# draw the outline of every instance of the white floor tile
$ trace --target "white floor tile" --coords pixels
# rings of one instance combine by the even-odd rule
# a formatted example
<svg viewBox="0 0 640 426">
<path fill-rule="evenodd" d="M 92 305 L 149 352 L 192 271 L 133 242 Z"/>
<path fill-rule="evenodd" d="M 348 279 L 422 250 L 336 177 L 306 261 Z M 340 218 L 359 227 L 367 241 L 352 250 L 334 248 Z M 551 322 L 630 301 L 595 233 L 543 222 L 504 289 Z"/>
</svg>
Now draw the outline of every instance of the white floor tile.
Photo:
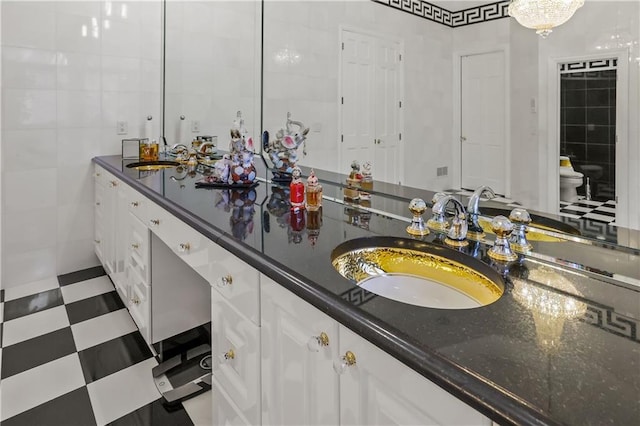
<svg viewBox="0 0 640 426">
<path fill-rule="evenodd" d="M 58 279 L 55 277 L 45 279 L 20 285 L 15 287 L 10 287 L 5 289 L 5 302 L 8 301 L 18 299 L 22 297 L 31 295 L 53 289 L 59 287 Z"/>
<path fill-rule="evenodd" d="M 616 209 L 615 208 L 607 207 L 598 207 L 597 210 L 598 211 L 606 212 L 614 214 L 616 213 Z M 595 213 L 597 213 L 596 211 Z"/>
<path fill-rule="evenodd" d="M 31 369 L 2 380 L 1 421 L 9 418 L 85 385 L 81 365 L 77 353 L 69 355 Z"/>
<path fill-rule="evenodd" d="M 598 213 L 589 213 L 583 216 L 584 219 L 590 219 L 605 222 L 610 222 L 614 220 L 615 218 L 611 216 L 596 214 Z"/>
<path fill-rule="evenodd" d="M 581 216 L 573 214 L 561 212 L 559 212 L 559 216 L 571 218 L 576 219 L 580 219 L 581 217 Z"/>
<path fill-rule="evenodd" d="M 3 326 L 2 346 L 5 347 L 17 343 L 66 327 L 70 325 L 67 312 L 63 305 L 52 308 L 5 322 Z"/>
<path fill-rule="evenodd" d="M 161 397 L 154 383 L 151 372 L 152 368 L 158 364 L 155 358 L 150 358 L 142 362 L 92 383 L 87 386 L 90 398 L 98 426 L 104 425 L 129 413 Z"/>
<path fill-rule="evenodd" d="M 594 208 L 578 206 L 574 205 L 570 205 L 572 206 L 567 206 L 566 209 L 574 210 L 575 211 L 587 213 L 592 211 L 593 209 Z"/>
<path fill-rule="evenodd" d="M 182 403 L 185 410 L 194 424 L 196 426 L 208 426 L 213 425 L 212 400 L 213 392 L 209 391 L 187 400 Z"/>
<path fill-rule="evenodd" d="M 61 287 L 61 291 L 63 296 L 64 302 L 67 304 L 80 300 L 109 292 L 114 290 L 114 287 L 107 275 Z"/>
<path fill-rule="evenodd" d="M 600 206 L 604 204 L 604 202 L 599 201 L 587 200 L 584 199 L 580 200 L 580 203 L 590 205 L 588 206 L 593 206 L 595 207 Z"/>
<path fill-rule="evenodd" d="M 3 321 L 4 315 L 4 303 L 0 303 L 0 323 L 4 322 Z"/>
<path fill-rule="evenodd" d="M 122 309 L 110 313 L 93 318 L 89 320 L 78 323 L 71 326 L 72 331 L 77 350 L 80 351 L 93 346 L 138 330 L 127 309 Z"/>
</svg>

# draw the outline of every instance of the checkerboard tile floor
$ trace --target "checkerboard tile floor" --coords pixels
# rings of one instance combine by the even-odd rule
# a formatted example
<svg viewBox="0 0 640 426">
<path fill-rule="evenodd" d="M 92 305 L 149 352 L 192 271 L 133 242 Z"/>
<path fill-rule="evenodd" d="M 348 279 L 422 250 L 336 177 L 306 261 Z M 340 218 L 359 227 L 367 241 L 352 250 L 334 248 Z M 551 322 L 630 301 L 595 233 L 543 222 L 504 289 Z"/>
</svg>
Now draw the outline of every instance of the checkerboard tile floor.
<svg viewBox="0 0 640 426">
<path fill-rule="evenodd" d="M 0 419 L 2 426 L 25 425 L 180 425 L 211 425 L 210 401 L 211 391 L 203 394 L 167 411 L 161 403 L 161 397 L 153 382 L 151 370 L 158 363 L 117 294 L 113 285 L 102 268 L 97 267 L 0 291 L 0 376 L 2 383 L 0 407 Z"/>
<path fill-rule="evenodd" d="M 560 207 L 559 216 L 575 219 L 589 219 L 593 221 L 600 222 L 608 224 L 615 225 L 615 212 L 616 204 L 614 200 L 604 201 L 595 201 L 581 199 L 574 203 L 569 203 L 560 201 Z M 499 196 L 491 199 L 491 201 L 505 204 L 508 207 L 521 207 L 520 203 L 508 198 Z M 444 193 L 455 195 L 460 195 L 470 197 L 474 191 L 450 189 Z M 489 198 L 480 198 L 485 202 Z"/>
<path fill-rule="evenodd" d="M 574 203 L 567 203 L 560 200 L 560 216 L 576 219 L 591 219 L 589 220 L 615 225 L 616 211 L 616 203 L 613 199 L 605 202 L 581 199 Z"/>
</svg>

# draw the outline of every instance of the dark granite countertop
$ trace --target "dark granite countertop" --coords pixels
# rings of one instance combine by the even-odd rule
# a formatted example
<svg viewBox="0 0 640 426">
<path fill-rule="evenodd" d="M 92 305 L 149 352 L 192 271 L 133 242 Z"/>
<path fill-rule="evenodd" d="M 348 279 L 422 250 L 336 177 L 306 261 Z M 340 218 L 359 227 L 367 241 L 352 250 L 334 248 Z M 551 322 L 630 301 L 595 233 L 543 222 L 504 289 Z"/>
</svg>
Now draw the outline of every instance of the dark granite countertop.
<svg viewBox="0 0 640 426">
<path fill-rule="evenodd" d="M 93 160 L 218 244 L 471 406 L 501 424 L 631 425 L 640 423 L 640 288 L 636 284 L 640 274 L 637 252 L 570 241 L 534 243 L 534 254 L 506 268 L 491 262 L 485 254 L 491 242 L 472 244 L 470 254 L 504 273 L 507 284 L 504 295 L 494 303 L 480 308 L 461 310 L 432 309 L 408 305 L 368 293 L 342 277 L 331 265 L 330 254 L 334 247 L 347 240 L 361 237 L 392 236 L 406 239 L 406 201 L 377 194 L 372 197 L 370 208 L 365 209 L 340 202 L 342 187 L 326 182 L 320 230 L 309 230 L 319 221 L 317 216 L 304 216 L 305 227 L 293 219 L 286 203 L 288 196 L 282 187 L 263 182 L 251 190 L 197 189 L 194 182 L 202 176 L 190 177 L 171 169 L 154 172 L 140 172 L 125 168 L 120 156 L 97 157 Z M 541 293 L 546 300 L 572 304 L 577 316 L 560 320 L 519 296 L 525 291 Z M 251 199 L 256 199 L 252 209 L 234 209 L 231 201 L 243 200 L 247 207 Z M 423 240 L 441 245 L 439 236 L 432 232 Z"/>
</svg>

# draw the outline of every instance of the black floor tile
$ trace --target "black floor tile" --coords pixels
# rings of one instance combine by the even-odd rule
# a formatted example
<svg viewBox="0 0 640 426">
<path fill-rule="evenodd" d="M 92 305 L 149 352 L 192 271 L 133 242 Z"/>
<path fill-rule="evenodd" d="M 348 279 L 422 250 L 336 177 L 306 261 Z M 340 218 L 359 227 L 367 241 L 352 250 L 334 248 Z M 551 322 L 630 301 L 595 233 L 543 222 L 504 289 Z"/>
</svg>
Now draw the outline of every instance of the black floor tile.
<svg viewBox="0 0 640 426">
<path fill-rule="evenodd" d="M 204 344 L 209 345 L 211 344 L 211 324 L 210 322 L 171 337 L 159 342 L 153 343 L 153 348 L 159 356 L 159 362 L 165 361 L 175 356 L 186 352 L 190 349 L 200 346 Z"/>
<path fill-rule="evenodd" d="M 32 426 L 36 425 L 41 426 L 87 426 L 96 425 L 96 422 L 87 390 L 85 386 L 61 396 L 29 410 L 3 421 L 1 426 Z"/>
<path fill-rule="evenodd" d="M 79 352 L 79 356 L 82 367 L 85 380 L 87 384 L 126 368 L 152 357 L 154 356 L 140 333 L 137 331 L 126 335 L 103 343 L 84 350 Z"/>
<path fill-rule="evenodd" d="M 109 424 L 111 426 L 150 426 L 161 425 L 184 426 L 192 426 L 193 423 L 184 409 L 180 404 L 174 408 L 168 409 L 163 406 L 160 399 L 159 399 L 139 409 L 120 418 Z"/>
<path fill-rule="evenodd" d="M 4 289 L 0 289 L 0 302 L 4 302 L 5 292 L 5 290 Z"/>
<path fill-rule="evenodd" d="M 607 216 L 609 216 L 613 218 L 615 218 L 615 213 L 610 212 L 606 211 L 598 210 L 600 209 L 596 209 L 589 213 L 592 213 Z"/>
<path fill-rule="evenodd" d="M 58 276 L 58 281 L 60 286 L 64 286 L 87 280 L 99 277 L 100 276 L 106 275 L 106 273 L 102 266 L 98 266 L 90 268 Z"/>
<path fill-rule="evenodd" d="M 71 325 L 118 310 L 125 308 L 125 306 L 115 290 L 114 291 L 78 301 L 66 305 L 66 307 Z"/>
<path fill-rule="evenodd" d="M 570 208 L 564 208 L 560 210 L 560 212 L 569 214 L 573 214 L 578 216 L 582 216 L 588 212 L 586 212 L 574 210 Z"/>
<path fill-rule="evenodd" d="M 70 326 L 62 329 L 40 336 L 3 348 L 1 378 L 3 379 L 76 352 L 76 348 Z"/>
<path fill-rule="evenodd" d="M 7 321 L 48 309 L 54 307 L 62 305 L 64 304 L 60 289 L 56 288 L 51 290 L 9 301 L 4 303 L 4 321 Z"/>
</svg>

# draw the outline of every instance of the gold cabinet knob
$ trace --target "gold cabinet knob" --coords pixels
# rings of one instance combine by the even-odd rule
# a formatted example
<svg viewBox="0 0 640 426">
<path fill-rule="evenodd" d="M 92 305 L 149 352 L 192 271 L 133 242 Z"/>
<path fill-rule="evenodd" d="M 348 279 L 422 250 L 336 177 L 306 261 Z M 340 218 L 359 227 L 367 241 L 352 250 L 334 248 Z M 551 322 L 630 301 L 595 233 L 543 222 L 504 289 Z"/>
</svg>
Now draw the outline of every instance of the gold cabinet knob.
<svg viewBox="0 0 640 426">
<path fill-rule="evenodd" d="M 150 222 L 152 225 L 157 226 L 160 224 L 160 220 L 158 219 L 151 219 Z"/>
<path fill-rule="evenodd" d="M 221 277 L 219 283 L 219 287 L 223 287 L 228 286 L 233 284 L 233 279 L 231 275 L 229 273 L 228 275 Z"/>
<path fill-rule="evenodd" d="M 111 182 L 110 180 L 110 184 L 112 187 L 116 187 L 118 184 L 118 182 L 114 180 L 112 180 Z"/>
<path fill-rule="evenodd" d="M 140 301 L 138 297 L 136 296 L 135 296 L 129 300 L 133 303 L 133 304 L 137 306 L 138 305 L 140 304 Z"/>
<path fill-rule="evenodd" d="M 222 363 L 235 359 L 235 353 L 233 349 L 231 348 L 226 352 L 220 355 L 219 358 L 220 362 Z"/>
<path fill-rule="evenodd" d="M 313 352 L 318 352 L 321 348 L 329 346 L 329 337 L 325 332 L 321 332 L 318 336 L 312 336 L 309 340 L 307 344 L 308 349 Z"/>
<path fill-rule="evenodd" d="M 179 246 L 179 252 L 184 253 L 189 251 L 191 247 L 189 242 L 186 243 L 180 243 Z"/>
<path fill-rule="evenodd" d="M 132 243 L 131 246 L 134 250 L 137 250 L 139 248 L 139 244 L 135 243 Z"/>
<path fill-rule="evenodd" d="M 100 202 L 96 202 L 95 204 L 96 206 L 100 206 L 102 204 Z"/>
<path fill-rule="evenodd" d="M 96 172 L 95 175 L 96 177 L 100 177 L 101 175 L 101 173 L 100 172 Z"/>
<path fill-rule="evenodd" d="M 337 374 L 343 374 L 348 368 L 356 365 L 356 357 L 354 353 L 350 351 L 347 351 L 344 356 L 334 362 L 333 367 Z"/>
<path fill-rule="evenodd" d="M 97 239 L 96 239 L 93 241 L 97 244 L 100 244 L 101 241 Z"/>
<path fill-rule="evenodd" d="M 139 206 L 139 202 L 135 201 L 133 202 L 131 202 L 131 206 L 133 207 L 137 207 Z"/>
</svg>

